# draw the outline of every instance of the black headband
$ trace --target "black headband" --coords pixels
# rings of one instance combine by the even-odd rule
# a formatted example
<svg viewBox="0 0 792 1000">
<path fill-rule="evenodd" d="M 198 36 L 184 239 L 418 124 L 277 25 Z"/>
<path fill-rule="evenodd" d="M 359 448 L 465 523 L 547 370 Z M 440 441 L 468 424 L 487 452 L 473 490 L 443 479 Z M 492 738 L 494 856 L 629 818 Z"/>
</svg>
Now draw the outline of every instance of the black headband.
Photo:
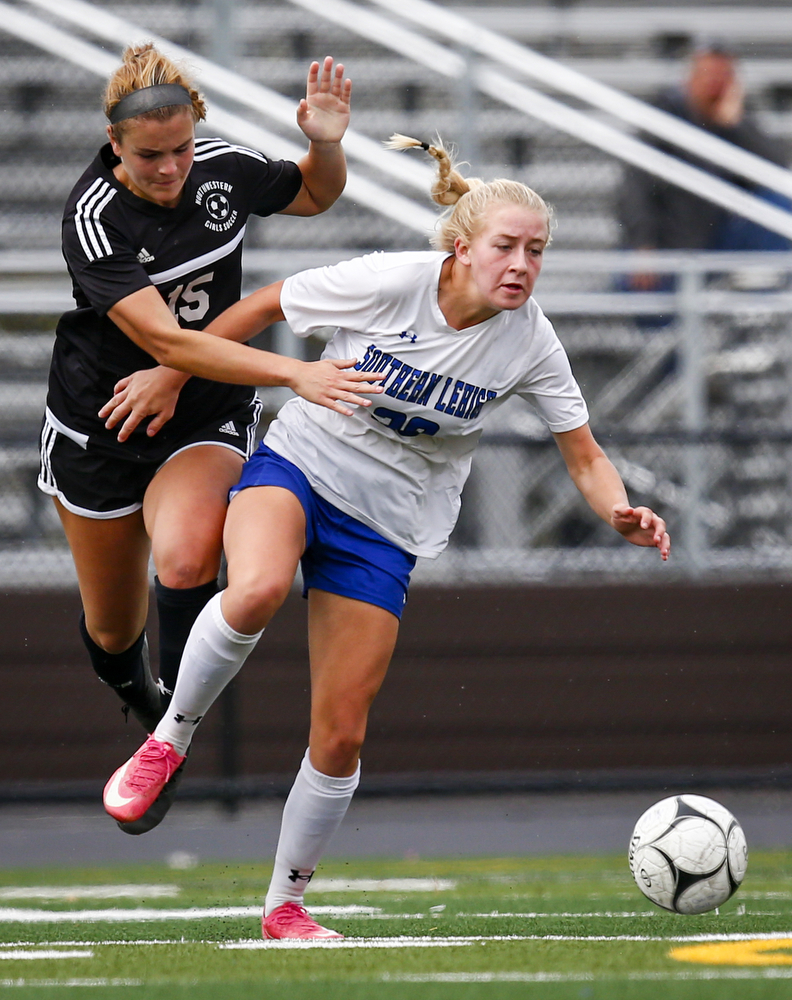
<svg viewBox="0 0 792 1000">
<path fill-rule="evenodd" d="M 180 84 L 161 84 L 135 90 L 125 96 L 113 107 L 108 116 L 110 123 L 114 125 L 121 121 L 134 117 L 165 107 L 181 105 L 192 105 L 192 98 L 188 90 Z"/>
</svg>

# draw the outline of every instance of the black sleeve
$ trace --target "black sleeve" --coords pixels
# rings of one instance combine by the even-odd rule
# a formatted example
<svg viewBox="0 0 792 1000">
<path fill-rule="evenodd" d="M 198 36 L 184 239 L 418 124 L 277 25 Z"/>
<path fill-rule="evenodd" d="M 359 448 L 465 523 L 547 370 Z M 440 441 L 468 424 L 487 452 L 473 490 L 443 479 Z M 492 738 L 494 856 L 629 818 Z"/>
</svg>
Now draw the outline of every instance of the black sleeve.
<svg viewBox="0 0 792 1000">
<path fill-rule="evenodd" d="M 91 306 L 99 315 L 103 315 L 123 298 L 151 284 L 150 280 L 129 244 L 117 230 L 110 217 L 99 220 L 78 220 L 72 212 L 63 221 L 63 253 L 73 278 Z"/>
<path fill-rule="evenodd" d="M 238 153 L 238 161 L 245 180 L 251 213 L 260 216 L 266 216 L 282 211 L 295 199 L 302 186 L 302 176 L 297 163 L 284 160 L 271 160 L 259 153 L 245 151 Z"/>
</svg>

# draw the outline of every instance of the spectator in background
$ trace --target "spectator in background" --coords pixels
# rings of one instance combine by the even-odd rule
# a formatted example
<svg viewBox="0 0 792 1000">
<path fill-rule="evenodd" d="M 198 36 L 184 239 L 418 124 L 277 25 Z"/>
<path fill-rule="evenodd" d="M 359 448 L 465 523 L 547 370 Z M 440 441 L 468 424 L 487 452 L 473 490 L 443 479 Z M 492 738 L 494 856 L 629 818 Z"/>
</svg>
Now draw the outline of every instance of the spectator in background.
<svg viewBox="0 0 792 1000">
<path fill-rule="evenodd" d="M 629 168 L 622 186 L 619 207 L 623 247 L 630 249 L 761 250 L 789 250 L 790 244 L 787 239 L 676 186 L 636 168 Z M 655 102 L 657 107 L 738 146 L 780 165 L 786 162 L 785 151 L 780 143 L 764 133 L 745 110 L 743 86 L 739 78 L 735 56 L 723 44 L 703 40 L 694 48 L 685 84 L 664 91 Z M 788 199 L 771 191 L 756 187 L 707 161 L 702 161 L 674 147 L 667 151 L 735 184 L 750 188 L 754 194 L 788 209 L 792 207 Z M 669 285 L 655 275 L 633 275 L 630 285 L 633 289 L 668 289 Z"/>
</svg>

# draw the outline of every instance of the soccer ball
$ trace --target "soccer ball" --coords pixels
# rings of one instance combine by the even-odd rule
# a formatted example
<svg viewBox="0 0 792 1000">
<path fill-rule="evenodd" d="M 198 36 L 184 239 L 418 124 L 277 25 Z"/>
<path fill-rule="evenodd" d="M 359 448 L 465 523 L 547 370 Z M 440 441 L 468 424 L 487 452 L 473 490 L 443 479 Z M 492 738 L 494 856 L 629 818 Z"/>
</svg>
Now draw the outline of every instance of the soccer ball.
<svg viewBox="0 0 792 1000">
<path fill-rule="evenodd" d="M 718 907 L 731 897 L 743 880 L 747 866 L 747 843 L 741 826 L 727 809 L 713 800 L 699 795 L 679 795 L 660 800 L 638 819 L 629 847 L 629 866 L 638 887 L 648 898 L 661 907 L 682 914 L 700 914 Z"/>
</svg>

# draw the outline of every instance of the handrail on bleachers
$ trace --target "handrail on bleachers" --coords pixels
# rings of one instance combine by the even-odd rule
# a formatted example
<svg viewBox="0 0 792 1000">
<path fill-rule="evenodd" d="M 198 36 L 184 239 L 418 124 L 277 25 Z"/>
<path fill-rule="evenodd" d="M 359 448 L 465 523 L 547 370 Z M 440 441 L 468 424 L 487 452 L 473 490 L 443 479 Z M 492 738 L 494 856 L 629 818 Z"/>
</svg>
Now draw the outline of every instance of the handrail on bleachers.
<svg viewBox="0 0 792 1000">
<path fill-rule="evenodd" d="M 713 158 L 730 169 L 774 189 L 792 193 L 791 173 L 600 83 L 426 0 L 371 0 L 375 4 L 434 31 L 469 50 L 565 92 L 686 147 L 692 142 L 699 156 Z M 792 237 L 792 217 L 786 212 L 733 185 L 673 157 L 609 125 L 519 83 L 488 67 L 476 67 L 473 72 L 474 82 L 484 92 L 604 150 L 787 237 Z M 295 4 L 397 50 L 454 78 L 470 72 L 464 56 L 380 17 L 368 9 L 341 0 L 289 0 Z M 203 74 L 205 85 L 293 127 L 293 106 L 287 99 L 199 56 L 190 56 Z M 113 42 L 131 41 L 139 28 L 82 0 L 27 0 L 31 5 L 51 12 Z M 367 180 L 352 175 L 346 192 L 375 210 L 421 231 L 432 227 L 433 218 L 427 210 Z M 400 166 L 371 140 L 349 131 L 345 146 L 351 155 L 426 191 L 428 169 L 403 157 Z M 293 158 L 294 150 L 285 151 L 285 140 L 260 130 L 257 139 L 242 140 Z M 218 108 L 225 127 L 250 135 L 252 127 L 239 117 Z M 192 54 L 167 40 L 154 37 L 156 43 L 179 59 Z M 25 37 L 35 44 L 42 44 L 29 30 Z"/>
<path fill-rule="evenodd" d="M 81 0 L 28 0 L 34 6 L 48 10 L 117 46 L 136 42 L 145 37 L 154 42 L 161 50 L 177 60 L 188 60 L 201 72 L 203 85 L 297 130 L 294 102 L 144 29 Z M 38 18 L 33 17 L 6 3 L 0 3 L 0 27 L 34 45 L 102 76 L 108 76 L 117 66 L 116 56 Z M 421 233 L 431 229 L 436 219 L 434 212 L 388 188 L 349 170 L 344 196 Z M 428 192 L 431 174 L 427 167 L 389 153 L 364 136 L 348 131 L 344 141 L 347 153 L 410 186 Z M 241 143 L 265 150 L 270 155 L 296 160 L 304 156 L 304 148 L 221 107 L 215 102 L 212 108 L 212 121 L 224 134 Z"/>
<path fill-rule="evenodd" d="M 352 31 L 454 79 L 469 78 L 471 84 L 483 93 L 572 136 L 784 236 L 792 237 L 792 215 L 743 189 L 664 152 L 612 126 L 589 113 L 583 113 L 531 87 L 527 87 L 487 65 L 471 65 L 466 53 L 474 52 L 525 72 L 521 59 L 534 66 L 529 73 L 596 106 L 637 119 L 639 111 L 652 121 L 655 111 L 667 133 L 676 135 L 677 145 L 692 144 L 700 157 L 711 158 L 745 176 L 761 177 L 766 186 L 792 193 L 792 174 L 774 164 L 746 152 L 631 97 L 589 79 L 559 63 L 494 34 L 426 0 L 372 0 L 372 2 L 451 39 L 462 51 L 445 47 L 347 0 L 288 0 L 293 4 L 335 23 L 348 26 Z M 727 153 L 723 160 L 714 155 L 722 147 Z M 552 72 L 540 73 L 538 68 L 551 67 Z M 783 183 L 768 183 L 770 177 Z M 49 3 L 54 0 L 34 0 Z"/>
<path fill-rule="evenodd" d="M 792 196 L 792 173 L 655 107 L 582 74 L 561 63 L 482 26 L 428 0 L 370 0 L 375 4 L 414 24 L 430 30 L 512 71 L 531 78 L 543 86 L 552 88 L 685 150 L 719 165 L 753 182 Z M 289 0 L 302 6 L 313 5 L 314 0 Z"/>
</svg>

